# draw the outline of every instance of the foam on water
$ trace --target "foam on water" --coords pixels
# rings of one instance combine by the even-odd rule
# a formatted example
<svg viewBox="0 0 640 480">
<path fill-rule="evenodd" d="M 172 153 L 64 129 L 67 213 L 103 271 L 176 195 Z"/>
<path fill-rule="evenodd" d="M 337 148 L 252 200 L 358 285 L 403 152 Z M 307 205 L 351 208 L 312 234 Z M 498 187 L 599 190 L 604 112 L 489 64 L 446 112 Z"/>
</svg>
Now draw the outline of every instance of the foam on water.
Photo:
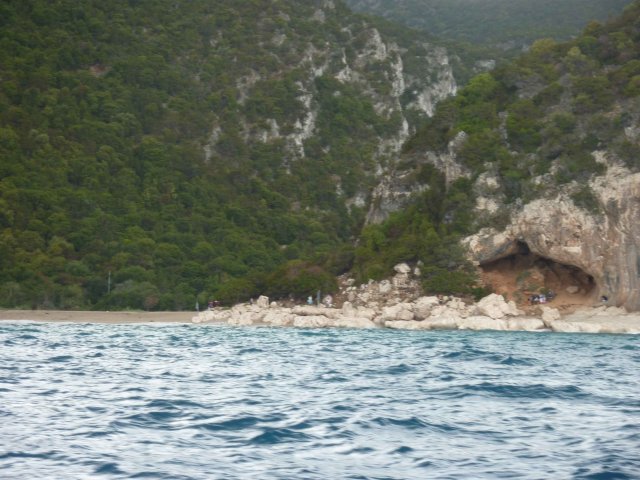
<svg viewBox="0 0 640 480">
<path fill-rule="evenodd" d="M 534 334 L 518 332 L 420 332 L 380 330 L 311 330 L 171 325 L 0 324 L 0 479 L 100 478 L 195 479 L 401 479 L 520 478 L 640 479 L 640 345 L 637 336 Z"/>
</svg>

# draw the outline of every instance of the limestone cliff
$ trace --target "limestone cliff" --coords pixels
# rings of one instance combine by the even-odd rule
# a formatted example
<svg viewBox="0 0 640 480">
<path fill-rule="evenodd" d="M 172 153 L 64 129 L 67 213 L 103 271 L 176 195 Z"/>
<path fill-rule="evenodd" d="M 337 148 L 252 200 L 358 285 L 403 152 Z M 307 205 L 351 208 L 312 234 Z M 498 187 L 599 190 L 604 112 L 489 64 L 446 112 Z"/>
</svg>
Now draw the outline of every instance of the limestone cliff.
<svg viewBox="0 0 640 480">
<path fill-rule="evenodd" d="M 637 132 L 640 121 L 640 63 L 637 59 L 638 39 L 634 36 L 640 5 L 635 3 L 620 17 L 605 25 L 591 24 L 582 36 L 564 44 L 547 41 L 536 42 L 528 53 L 510 64 L 473 78 L 453 99 L 444 100 L 422 130 L 409 140 L 390 173 L 377 188 L 367 220 L 372 223 L 384 221 L 390 213 L 416 201 L 430 216 L 428 220 L 443 232 L 451 233 L 448 223 L 456 222 L 471 259 L 478 265 L 485 284 L 523 304 L 536 294 L 554 290 L 568 307 L 602 301 L 632 310 L 640 310 L 640 225 L 640 137 Z M 447 185 L 439 190 L 457 193 L 462 185 L 468 203 L 456 203 L 434 188 L 434 179 Z M 615 38 L 627 39 L 612 49 Z M 438 175 L 424 175 L 435 167 Z M 420 194 L 427 187 L 434 195 Z"/>
<path fill-rule="evenodd" d="M 531 252 L 558 263 L 577 267 L 592 277 L 596 288 L 593 293 L 593 297 L 606 296 L 611 303 L 632 310 L 640 310 L 640 196 L 640 174 L 632 174 L 622 167 L 610 167 L 606 175 L 594 179 L 591 183 L 601 208 L 601 213 L 594 214 L 577 207 L 569 197 L 562 193 L 551 199 L 541 199 L 533 201 L 514 214 L 510 223 L 504 230 L 486 229 L 465 240 L 473 258 L 481 265 L 515 254 L 519 242 L 526 244 Z"/>
</svg>

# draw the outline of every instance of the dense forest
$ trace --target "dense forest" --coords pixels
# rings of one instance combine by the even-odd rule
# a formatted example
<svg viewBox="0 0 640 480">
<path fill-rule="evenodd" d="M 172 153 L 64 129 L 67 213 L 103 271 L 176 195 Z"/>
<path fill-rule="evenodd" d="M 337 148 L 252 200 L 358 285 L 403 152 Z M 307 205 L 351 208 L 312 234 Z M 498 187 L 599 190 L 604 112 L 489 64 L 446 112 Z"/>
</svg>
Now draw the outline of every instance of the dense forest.
<svg viewBox="0 0 640 480">
<path fill-rule="evenodd" d="M 125 1 L 17 0 L 0 4 L 0 306 L 24 308 L 187 310 L 214 297 L 228 304 L 263 293 L 279 298 L 335 289 L 335 276 L 348 271 L 360 280 L 383 277 L 397 261 L 422 262 L 425 286 L 429 291 L 475 293 L 474 274 L 456 247 L 458 239 L 484 222 L 499 222 L 501 218 L 479 219 L 474 216 L 475 180 L 486 169 L 497 172 L 506 206 L 540 194 L 539 176 L 553 186 L 587 178 L 602 169 L 590 152 L 608 147 L 635 169 L 639 147 L 621 133 L 637 121 L 640 89 L 638 5 L 610 24 L 592 23 L 572 42 L 537 41 L 527 55 L 492 72 L 474 77 L 459 95 L 441 102 L 433 117 L 408 142 L 399 163 L 423 189 L 417 201 L 382 224 L 363 227 L 369 193 L 392 158 L 380 148 L 408 123 L 418 125 L 426 120 L 425 112 L 415 109 L 417 87 L 405 84 L 400 96 L 392 97 L 394 73 L 400 64 L 411 78 L 439 82 L 441 55 L 429 58 L 432 38 L 381 22 L 375 31 L 391 37 L 403 56 L 383 50 L 368 20 L 354 15 L 339 1 Z M 462 131 L 467 136 L 458 157 L 470 174 L 447 186 L 440 171 L 422 160 L 425 150 L 440 150 Z M 591 207 L 588 187 L 574 193 L 586 209 Z M 349 74 L 363 83 L 345 82 L 345 62 L 361 69 Z M 304 130 L 313 122 L 313 136 Z"/>
<path fill-rule="evenodd" d="M 363 222 L 367 192 L 375 182 L 375 172 L 384 158 L 378 146 L 402 129 L 404 110 L 409 123 L 425 118 L 424 112 L 406 107 L 412 98 L 390 98 L 391 80 L 401 56 L 387 54 L 375 28 L 338 2 L 323 10 L 323 1 L 127 1 L 18 0 L 0 2 L 0 306 L 13 307 L 188 309 L 213 297 L 229 303 L 259 293 L 278 295 L 333 288 L 333 275 L 349 268 L 353 254 L 351 245 Z M 379 30 L 412 57 L 424 60 L 405 63 L 404 70 L 419 82 L 438 73 L 437 58 L 428 66 L 427 36 L 380 24 Z M 349 72 L 359 83 L 338 80 L 335 76 L 351 64 Z M 389 96 L 392 106 L 383 112 L 373 107 Z"/>
</svg>

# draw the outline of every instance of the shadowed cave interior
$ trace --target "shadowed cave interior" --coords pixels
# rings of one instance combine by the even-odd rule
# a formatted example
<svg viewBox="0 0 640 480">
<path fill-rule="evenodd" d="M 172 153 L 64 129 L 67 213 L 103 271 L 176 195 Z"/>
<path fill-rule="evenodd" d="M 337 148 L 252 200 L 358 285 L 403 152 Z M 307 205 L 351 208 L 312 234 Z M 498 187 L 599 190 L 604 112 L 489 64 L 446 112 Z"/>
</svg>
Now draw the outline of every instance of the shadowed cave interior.
<svg viewBox="0 0 640 480">
<path fill-rule="evenodd" d="M 534 294 L 547 293 L 550 289 L 557 295 L 548 305 L 563 310 L 570 309 L 585 305 L 591 305 L 597 301 L 597 291 L 596 284 L 592 276 L 575 266 L 559 263 L 531 252 L 527 244 L 523 242 L 518 242 L 517 253 L 492 261 L 481 264 L 481 277 L 484 284 L 492 289 L 495 293 L 502 294 L 506 299 L 515 301 L 519 307 L 525 307 L 529 305 L 529 297 Z"/>
</svg>

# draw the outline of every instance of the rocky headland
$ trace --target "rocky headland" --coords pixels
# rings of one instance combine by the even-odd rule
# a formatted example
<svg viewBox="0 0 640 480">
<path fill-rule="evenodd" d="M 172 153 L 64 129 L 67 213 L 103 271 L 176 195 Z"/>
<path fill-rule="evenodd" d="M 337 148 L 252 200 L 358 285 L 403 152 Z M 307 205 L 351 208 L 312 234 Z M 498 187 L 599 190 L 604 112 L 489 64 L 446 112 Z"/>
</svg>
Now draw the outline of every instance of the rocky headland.
<svg viewBox="0 0 640 480">
<path fill-rule="evenodd" d="M 456 297 L 436 296 L 420 296 L 420 288 L 416 278 L 419 272 L 405 264 L 395 266 L 396 275 L 392 279 L 355 286 L 353 279 L 341 278 L 342 287 L 335 300 L 327 298 L 319 305 L 300 305 L 271 302 L 263 295 L 254 302 L 236 305 L 231 308 L 216 308 L 201 312 L 192 318 L 192 323 L 222 323 L 247 326 L 273 326 L 307 328 L 384 328 L 414 330 L 503 330 L 602 333 L 640 333 L 640 315 L 627 313 L 626 309 L 605 305 L 590 306 L 562 311 L 552 304 L 518 307 L 514 301 L 507 301 L 501 294 L 491 294 L 476 302 Z"/>
</svg>

